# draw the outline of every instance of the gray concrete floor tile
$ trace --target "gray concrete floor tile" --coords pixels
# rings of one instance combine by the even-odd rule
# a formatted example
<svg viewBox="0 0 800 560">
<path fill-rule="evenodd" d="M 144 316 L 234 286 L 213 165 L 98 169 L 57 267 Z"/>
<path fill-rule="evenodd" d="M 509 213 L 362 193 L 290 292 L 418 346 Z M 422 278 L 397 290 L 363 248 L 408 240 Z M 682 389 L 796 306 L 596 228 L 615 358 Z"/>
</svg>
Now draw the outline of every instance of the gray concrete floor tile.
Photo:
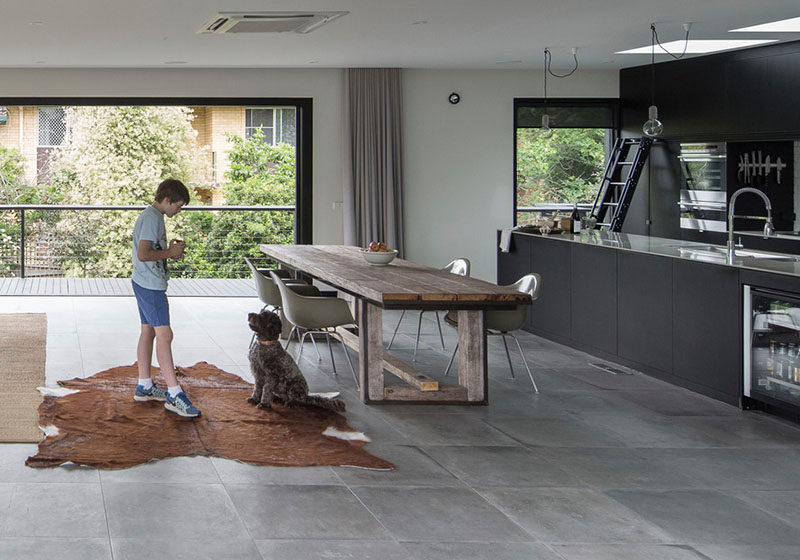
<svg viewBox="0 0 800 560">
<path fill-rule="evenodd" d="M 637 558 L 693 559 L 694 549 L 714 560 L 782 560 L 800 558 L 799 544 L 746 546 L 745 540 L 787 542 L 800 531 L 797 509 L 800 478 L 793 476 L 800 461 L 800 427 L 759 412 L 745 411 L 640 374 L 614 376 L 588 365 L 605 360 L 526 333 L 518 334 L 542 393 L 534 394 L 513 344 L 511 350 L 517 381 L 510 380 L 505 353 L 499 340 L 489 340 L 489 406 L 363 405 L 338 342 L 334 346 L 338 375 L 334 378 L 325 347 L 321 362 L 308 344 L 301 365 L 313 391 L 341 391 L 349 424 L 374 440 L 365 449 L 398 464 L 397 471 L 382 473 L 347 469 L 257 467 L 223 459 L 189 458 L 161 461 L 120 472 L 74 467 L 30 469 L 23 462 L 37 451 L 32 444 L 0 444 L 0 558 L 16 557 L 20 540 L 31 540 L 46 552 L 64 543 L 50 558 L 109 558 L 112 545 L 116 558 L 158 558 L 161 548 L 153 528 L 174 533 L 186 558 L 307 557 L 464 558 L 621 559 Z M 134 362 L 139 326 L 134 298 L 2 297 L 1 312 L 44 312 L 48 313 L 47 384 Z M 247 346 L 251 337 L 245 314 L 260 307 L 256 298 L 171 298 L 175 351 L 180 366 L 205 361 L 248 380 Z M 443 326 L 447 350 L 442 351 L 433 314 L 425 313 L 417 365 L 441 382 L 457 333 Z M 391 354 L 411 362 L 417 321 L 405 318 Z M 387 343 L 400 312 L 384 313 L 384 339 Z M 708 523 L 706 542 L 692 544 L 693 531 Z M 87 514 L 65 517 L 73 503 L 80 504 Z M 675 531 L 655 523 L 660 514 Z M 20 528 L 32 537 L 8 537 Z"/>
<path fill-rule="evenodd" d="M 800 491 L 772 490 L 770 491 L 752 491 L 739 493 L 734 491 L 730 492 L 737 497 L 779 518 L 786 523 L 800 529 L 800 495 Z"/>
<path fill-rule="evenodd" d="M 115 483 L 122 482 L 129 483 L 138 482 L 152 484 L 219 484 L 221 481 L 210 458 L 199 457 L 178 457 L 152 461 L 146 464 L 118 470 L 103 470 L 99 471 L 102 483 Z"/>
<path fill-rule="evenodd" d="M 161 559 L 178 560 L 257 560 L 261 557 L 254 541 L 248 536 L 216 538 L 205 538 L 201 536 L 190 538 L 169 538 L 170 530 L 168 523 L 163 526 L 154 530 L 145 538 L 111 538 L 111 545 L 115 560 L 157 560 Z"/>
<path fill-rule="evenodd" d="M 490 446 L 430 446 L 423 449 L 439 463 L 471 487 L 486 486 L 537 487 L 555 486 L 559 487 L 579 485 L 579 480 L 560 467 L 558 463 L 544 458 L 538 449 L 534 451 L 520 447 Z"/>
<path fill-rule="evenodd" d="M 222 482 L 228 484 L 304 485 L 343 485 L 331 467 L 268 467 L 248 464 L 224 458 L 212 457 L 211 461 Z"/>
<path fill-rule="evenodd" d="M 99 484 L 71 483 L 16 483 L 11 499 L 10 508 L 11 513 L 5 523 L 0 537 L 48 537 L 99 538 L 108 536 L 103 504 L 103 496 Z"/>
<path fill-rule="evenodd" d="M 478 560 L 564 560 L 547 546 L 534 543 L 514 543 L 496 542 L 486 543 L 468 542 L 462 543 L 446 542 L 444 543 L 403 543 L 404 547 L 408 550 L 411 558 L 430 560 L 461 560 L 465 559 Z"/>
<path fill-rule="evenodd" d="M 563 419 L 499 417 L 487 420 L 488 424 L 519 442 L 529 446 L 554 447 L 626 447 L 625 443 L 622 439 L 607 431 L 593 426 L 590 422 L 577 419 L 570 421 Z"/>
<path fill-rule="evenodd" d="M 385 472 L 351 468 L 337 468 L 336 472 L 343 482 L 350 486 L 435 486 L 464 487 L 463 483 L 446 469 L 420 449 L 414 446 L 382 445 L 371 444 L 368 448 L 369 452 L 393 463 L 396 467 L 394 471 Z"/>
<path fill-rule="evenodd" d="M 354 487 L 353 491 L 366 506 L 398 540 L 433 541 L 459 541 L 472 540 L 479 541 L 522 542 L 530 541 L 531 537 L 499 511 L 472 490 L 456 488 Z"/>
<path fill-rule="evenodd" d="M 99 483 L 98 471 L 90 468 L 67 465 L 50 468 L 30 468 L 25 465 L 25 461 L 28 457 L 36 454 L 38 448 L 36 444 L 14 443 L 16 444 L 0 444 L 0 483 L 9 482 L 53 483 L 58 482 L 91 483 Z"/>
<path fill-rule="evenodd" d="M 633 544 L 617 545 L 594 544 L 590 545 L 551 545 L 563 560 L 642 560 L 646 559 L 661 560 L 709 560 L 709 558 L 692 547 L 685 545 L 637 545 Z"/>
<path fill-rule="evenodd" d="M 690 544 L 800 544 L 800 531 L 766 512 L 732 496 L 713 490 L 644 491 L 626 490 L 611 490 L 608 495 L 672 535 L 675 541 Z"/>
<path fill-rule="evenodd" d="M 225 486 L 236 508 L 254 539 L 373 539 L 384 540 L 389 537 L 367 508 L 344 486 L 277 486 L 236 484 Z"/>
<path fill-rule="evenodd" d="M 681 471 L 670 468 L 662 458 L 671 454 L 674 450 L 661 450 L 644 453 L 637 449 L 601 448 L 547 448 L 536 450 L 537 454 L 551 463 L 558 466 L 580 482 L 576 486 L 589 487 L 597 489 L 610 489 L 615 488 L 630 489 L 634 488 L 653 489 L 694 488 L 697 484 L 695 480 Z"/>
<path fill-rule="evenodd" d="M 414 414 L 410 413 L 396 419 L 393 425 L 400 431 L 408 436 L 411 440 L 423 445 L 504 445 L 519 446 L 519 442 L 507 436 L 487 423 L 468 414 L 438 415 Z"/>
<path fill-rule="evenodd" d="M 0 538 L 0 558 L 14 560 L 112 560 L 109 538 L 45 538 L 17 537 L 15 538 Z"/>
<path fill-rule="evenodd" d="M 540 541 L 547 543 L 642 543 L 657 544 L 671 541 L 670 535 L 635 512 L 600 492 L 582 488 L 481 488 L 480 493 L 509 517 Z"/>
<path fill-rule="evenodd" d="M 712 560 L 797 560 L 800 556 L 800 546 L 760 545 L 747 546 L 745 545 L 738 546 L 726 545 L 696 545 L 695 548 Z"/>
<path fill-rule="evenodd" d="M 102 483 L 110 535 L 115 538 L 148 538 L 161 527 L 176 539 L 204 538 L 229 540 L 248 537 L 246 529 L 224 488 L 221 484 L 158 484 L 138 483 Z"/>
<path fill-rule="evenodd" d="M 675 470 L 692 479 L 696 488 L 712 488 L 738 490 L 768 490 L 772 489 L 793 490 L 800 490 L 800 477 L 787 475 L 796 471 L 800 460 L 800 452 L 792 449 L 780 449 L 772 451 L 729 448 L 707 449 L 673 449 L 668 451 L 641 449 L 637 450 L 642 456 L 659 459 L 664 468 Z"/>
<path fill-rule="evenodd" d="M 395 541 L 354 540 L 319 540 L 306 539 L 302 540 L 257 540 L 256 544 L 264 560 L 284 560 L 291 559 L 314 560 L 409 560 L 422 557 L 409 556 L 401 545 Z"/>
</svg>

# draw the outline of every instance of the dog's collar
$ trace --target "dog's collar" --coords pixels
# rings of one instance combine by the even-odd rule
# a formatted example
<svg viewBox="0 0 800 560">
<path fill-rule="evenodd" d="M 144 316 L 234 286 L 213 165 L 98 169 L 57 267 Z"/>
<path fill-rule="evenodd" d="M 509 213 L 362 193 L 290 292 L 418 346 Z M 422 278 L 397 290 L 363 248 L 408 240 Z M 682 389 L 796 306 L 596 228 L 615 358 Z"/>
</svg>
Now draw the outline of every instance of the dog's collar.
<svg viewBox="0 0 800 560">
<path fill-rule="evenodd" d="M 259 340 L 259 344 L 266 345 L 276 344 L 279 341 L 277 340 L 269 340 L 265 341 Z"/>
</svg>

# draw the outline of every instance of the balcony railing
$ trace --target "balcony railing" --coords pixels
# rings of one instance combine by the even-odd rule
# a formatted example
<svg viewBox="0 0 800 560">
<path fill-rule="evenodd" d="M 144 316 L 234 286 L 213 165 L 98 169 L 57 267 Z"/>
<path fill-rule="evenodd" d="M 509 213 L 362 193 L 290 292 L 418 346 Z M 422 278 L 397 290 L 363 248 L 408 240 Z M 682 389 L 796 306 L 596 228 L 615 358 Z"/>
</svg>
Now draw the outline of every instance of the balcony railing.
<svg viewBox="0 0 800 560">
<path fill-rule="evenodd" d="M 146 206 L 134 205 L 0 205 L 0 277 L 129 277 L 131 271 L 132 229 L 136 218 Z M 168 261 L 172 276 L 186 278 L 242 278 L 250 275 L 242 256 L 259 257 L 258 245 L 262 243 L 294 243 L 294 206 L 185 206 L 177 216 L 166 219 L 168 238 L 181 238 L 187 242 L 186 258 L 181 261 Z"/>
</svg>

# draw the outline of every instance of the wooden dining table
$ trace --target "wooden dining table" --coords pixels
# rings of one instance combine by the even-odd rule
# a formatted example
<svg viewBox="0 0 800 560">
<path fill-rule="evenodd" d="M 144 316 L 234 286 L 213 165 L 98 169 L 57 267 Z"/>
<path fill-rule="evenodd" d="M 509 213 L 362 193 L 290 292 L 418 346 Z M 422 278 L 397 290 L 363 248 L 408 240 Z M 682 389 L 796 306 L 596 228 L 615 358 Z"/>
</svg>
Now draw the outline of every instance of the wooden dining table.
<svg viewBox="0 0 800 560">
<path fill-rule="evenodd" d="M 531 301 L 531 295 L 477 279 L 461 276 L 399 258 L 384 266 L 375 266 L 367 263 L 358 247 L 338 245 L 289 245 L 261 244 L 259 250 L 282 267 L 301 272 L 352 296 L 358 334 L 340 330 L 345 343 L 359 352 L 360 397 L 366 404 L 392 401 L 461 404 L 488 404 L 487 338 L 485 324 L 485 311 L 492 309 L 511 309 Z M 458 380 L 452 384 L 443 384 L 384 351 L 382 314 L 384 310 L 452 310 L 458 313 Z M 385 370 L 403 382 L 385 384 Z"/>
</svg>

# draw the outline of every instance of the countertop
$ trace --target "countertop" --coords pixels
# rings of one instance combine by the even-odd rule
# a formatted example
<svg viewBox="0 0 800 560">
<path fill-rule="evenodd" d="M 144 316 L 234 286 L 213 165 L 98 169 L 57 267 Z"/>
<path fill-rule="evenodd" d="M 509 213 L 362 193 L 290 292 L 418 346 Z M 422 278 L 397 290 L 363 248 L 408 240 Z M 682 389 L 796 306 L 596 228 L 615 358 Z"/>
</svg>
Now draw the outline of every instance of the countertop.
<svg viewBox="0 0 800 560">
<path fill-rule="evenodd" d="M 568 242 L 636 252 L 739 268 L 800 277 L 800 256 L 749 249 L 737 249 L 737 254 L 732 260 L 728 258 L 725 246 L 672 239 L 595 230 L 572 234 L 563 233 L 543 235 L 539 233 L 529 233 L 514 231 L 514 235 L 524 235 L 548 239 L 557 242 Z"/>
</svg>

